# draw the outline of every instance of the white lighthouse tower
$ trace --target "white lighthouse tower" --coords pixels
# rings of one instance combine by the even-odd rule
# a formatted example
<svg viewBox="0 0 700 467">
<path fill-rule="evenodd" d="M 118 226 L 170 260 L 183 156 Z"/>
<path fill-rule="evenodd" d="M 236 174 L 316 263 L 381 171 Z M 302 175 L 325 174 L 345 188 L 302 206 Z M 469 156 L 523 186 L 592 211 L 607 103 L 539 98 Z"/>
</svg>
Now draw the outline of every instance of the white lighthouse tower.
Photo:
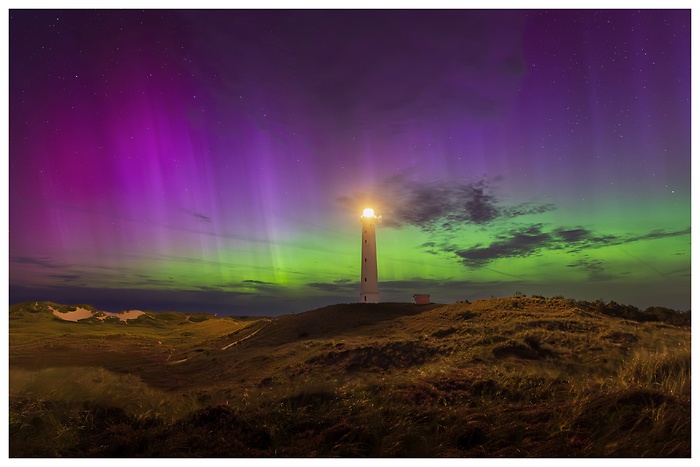
<svg viewBox="0 0 700 467">
<path fill-rule="evenodd" d="M 377 221 L 377 217 L 371 207 L 363 210 L 363 214 L 360 218 L 362 223 L 362 251 L 361 282 L 360 301 L 364 303 L 379 303 L 379 293 L 377 267 L 375 226 Z"/>
</svg>

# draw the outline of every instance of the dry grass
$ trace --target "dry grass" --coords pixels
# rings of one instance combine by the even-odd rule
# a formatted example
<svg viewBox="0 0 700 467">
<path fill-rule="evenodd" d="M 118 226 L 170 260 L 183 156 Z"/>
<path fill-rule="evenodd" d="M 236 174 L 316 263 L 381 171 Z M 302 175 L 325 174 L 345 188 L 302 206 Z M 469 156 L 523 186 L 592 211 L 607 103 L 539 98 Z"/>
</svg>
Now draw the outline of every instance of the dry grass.
<svg viewBox="0 0 700 467">
<path fill-rule="evenodd" d="M 588 304 L 571 300 L 518 297 L 427 307 L 397 304 L 341 305 L 264 322 L 204 319 L 185 336 L 181 316 L 170 314 L 153 325 L 122 327 L 56 323 L 36 312 L 26 321 L 20 316 L 11 321 L 10 370 L 10 455 L 14 457 L 199 457 L 403 457 L 688 457 L 690 453 L 690 328 L 607 316 Z M 222 344 L 255 331 L 255 335 L 224 351 Z M 89 356 L 82 352 L 98 338 L 103 346 Z M 58 366 L 54 363 L 71 360 L 73 365 Z"/>
</svg>

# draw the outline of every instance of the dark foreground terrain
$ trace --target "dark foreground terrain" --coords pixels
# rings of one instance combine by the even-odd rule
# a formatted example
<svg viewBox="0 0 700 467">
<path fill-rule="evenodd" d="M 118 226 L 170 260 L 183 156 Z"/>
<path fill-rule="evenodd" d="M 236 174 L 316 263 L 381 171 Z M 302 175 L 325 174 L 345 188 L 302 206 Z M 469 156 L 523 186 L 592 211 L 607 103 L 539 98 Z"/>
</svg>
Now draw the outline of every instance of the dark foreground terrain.
<svg viewBox="0 0 700 467">
<path fill-rule="evenodd" d="M 690 315 L 661 308 L 643 310 L 616 304 L 521 296 L 447 305 L 377 304 L 344 304 L 272 319 L 218 317 L 177 313 L 145 313 L 128 321 L 104 315 L 83 304 L 94 316 L 74 322 L 63 320 L 75 308 L 38 301 L 10 306 L 9 337 L 10 367 L 9 451 L 11 457 L 191 457 L 310 456 L 629 457 L 689 457 L 691 452 Z"/>
</svg>

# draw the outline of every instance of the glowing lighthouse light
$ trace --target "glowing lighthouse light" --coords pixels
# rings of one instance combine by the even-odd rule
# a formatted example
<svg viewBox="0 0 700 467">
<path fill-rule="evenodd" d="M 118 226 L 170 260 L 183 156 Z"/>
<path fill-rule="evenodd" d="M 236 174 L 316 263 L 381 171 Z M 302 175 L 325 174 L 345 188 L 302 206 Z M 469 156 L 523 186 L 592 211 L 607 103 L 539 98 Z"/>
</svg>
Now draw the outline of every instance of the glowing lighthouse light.
<svg viewBox="0 0 700 467">
<path fill-rule="evenodd" d="M 377 221 L 377 217 L 372 208 L 365 208 L 361 217 L 362 227 L 362 247 L 361 280 L 360 301 L 367 303 L 379 303 L 379 295 L 376 252 L 376 245 L 375 226 Z"/>
</svg>

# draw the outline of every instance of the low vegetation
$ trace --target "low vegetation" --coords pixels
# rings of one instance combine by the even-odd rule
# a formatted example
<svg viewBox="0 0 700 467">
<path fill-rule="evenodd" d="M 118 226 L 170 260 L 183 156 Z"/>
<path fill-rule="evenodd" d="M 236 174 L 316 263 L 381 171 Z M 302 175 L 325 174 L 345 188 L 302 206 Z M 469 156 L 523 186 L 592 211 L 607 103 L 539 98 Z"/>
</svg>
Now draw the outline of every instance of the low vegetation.
<svg viewBox="0 0 700 467">
<path fill-rule="evenodd" d="M 31 302 L 10 306 L 10 457 L 19 457 L 667 457 L 690 457 L 690 313 L 658 308 L 643 310 L 610 302 L 583 302 L 561 298 L 516 296 L 445 305 L 381 304 L 343 304 L 279 318 L 239 318 L 177 313 L 147 313 L 127 322 L 86 319 L 76 322 L 63 321 L 50 310 L 70 311 L 68 306 Z"/>
</svg>

